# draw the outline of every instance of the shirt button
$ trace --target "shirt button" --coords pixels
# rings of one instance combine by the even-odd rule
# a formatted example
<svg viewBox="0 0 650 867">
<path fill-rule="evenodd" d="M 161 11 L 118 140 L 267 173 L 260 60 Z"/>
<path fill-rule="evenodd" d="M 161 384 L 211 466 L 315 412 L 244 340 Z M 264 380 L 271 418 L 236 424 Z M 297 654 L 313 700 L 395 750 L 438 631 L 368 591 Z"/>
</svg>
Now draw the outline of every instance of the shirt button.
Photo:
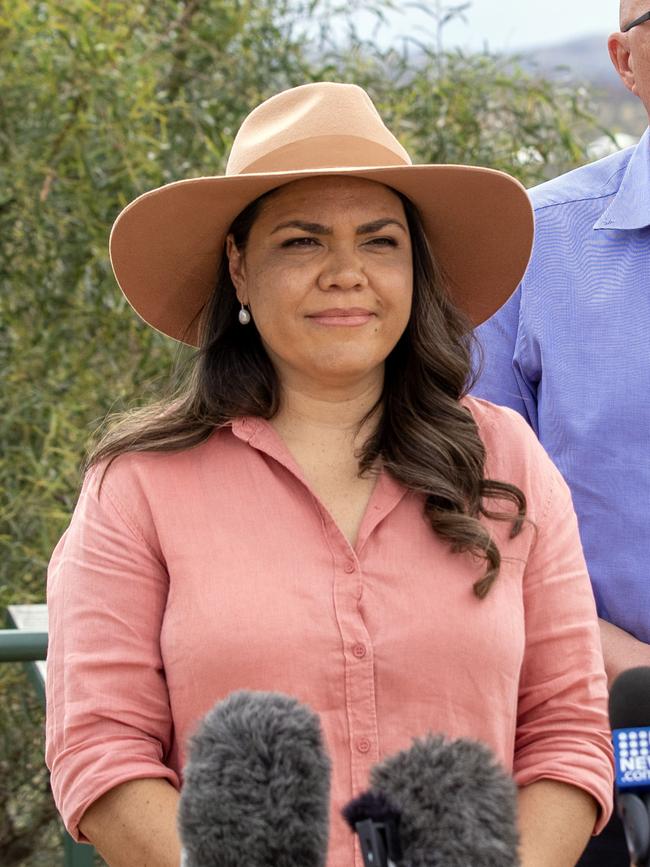
<svg viewBox="0 0 650 867">
<path fill-rule="evenodd" d="M 370 741 L 366 738 L 360 738 L 357 743 L 357 749 L 359 752 L 364 754 L 369 752 L 371 745 Z"/>
<path fill-rule="evenodd" d="M 356 658 L 361 659 L 365 657 L 366 653 L 366 647 L 362 644 L 355 644 L 353 648 L 353 653 Z"/>
<path fill-rule="evenodd" d="M 355 566 L 353 562 L 350 561 L 346 563 L 344 567 L 344 571 L 349 574 L 353 573 L 355 570 Z"/>
</svg>

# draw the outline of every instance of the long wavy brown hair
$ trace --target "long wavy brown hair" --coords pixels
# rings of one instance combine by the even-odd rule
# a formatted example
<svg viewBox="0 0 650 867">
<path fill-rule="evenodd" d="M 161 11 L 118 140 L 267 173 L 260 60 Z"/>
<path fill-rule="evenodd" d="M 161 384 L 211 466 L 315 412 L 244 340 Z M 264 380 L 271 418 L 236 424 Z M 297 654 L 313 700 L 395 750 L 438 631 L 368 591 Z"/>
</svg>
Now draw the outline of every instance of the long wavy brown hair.
<svg viewBox="0 0 650 867">
<path fill-rule="evenodd" d="M 460 402 L 472 386 L 472 329 L 467 319 L 450 300 L 442 272 L 434 261 L 416 206 L 400 194 L 410 230 L 413 260 L 413 301 L 410 319 L 404 334 L 386 360 L 383 392 L 376 410 L 377 427 L 360 451 L 359 473 L 374 472 L 380 466 L 410 489 L 425 495 L 425 513 L 435 533 L 450 544 L 453 553 L 468 552 L 486 560 L 486 572 L 474 585 L 474 594 L 483 599 L 499 573 L 501 554 L 480 516 L 511 522 L 511 538 L 520 533 L 526 514 L 525 494 L 512 484 L 484 478 L 486 453 L 472 414 Z M 237 417 L 249 415 L 270 419 L 279 411 L 281 385 L 254 323 L 242 328 L 237 319 L 238 305 L 224 250 L 213 296 L 199 317 L 200 346 L 187 375 L 174 394 L 153 405 L 109 418 L 109 426 L 88 458 L 87 467 L 131 451 L 173 451 L 195 446 Z M 262 202 L 273 195 L 273 190 L 251 203 L 235 220 L 230 228 L 237 248 L 244 249 Z M 501 499 L 511 506 L 501 511 L 488 508 L 487 500 Z"/>
</svg>

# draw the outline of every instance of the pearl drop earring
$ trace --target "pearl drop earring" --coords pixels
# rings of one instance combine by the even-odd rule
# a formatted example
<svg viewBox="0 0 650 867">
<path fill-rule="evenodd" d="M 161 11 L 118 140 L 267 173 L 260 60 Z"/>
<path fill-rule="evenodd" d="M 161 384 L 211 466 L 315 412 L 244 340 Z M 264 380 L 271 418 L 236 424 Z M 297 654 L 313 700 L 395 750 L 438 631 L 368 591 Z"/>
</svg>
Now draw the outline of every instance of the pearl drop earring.
<svg viewBox="0 0 650 867">
<path fill-rule="evenodd" d="M 241 325 L 245 325 L 250 324 L 251 318 L 250 312 L 246 308 L 242 302 L 241 308 L 238 314 L 238 318 Z"/>
</svg>

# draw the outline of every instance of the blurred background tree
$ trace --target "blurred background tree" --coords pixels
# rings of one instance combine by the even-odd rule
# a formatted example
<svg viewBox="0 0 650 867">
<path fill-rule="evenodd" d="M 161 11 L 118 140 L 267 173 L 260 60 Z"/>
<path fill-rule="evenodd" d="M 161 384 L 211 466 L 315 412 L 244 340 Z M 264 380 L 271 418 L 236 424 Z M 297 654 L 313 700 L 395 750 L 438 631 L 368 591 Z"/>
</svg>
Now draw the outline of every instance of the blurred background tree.
<svg viewBox="0 0 650 867">
<path fill-rule="evenodd" d="M 80 482 L 80 467 L 90 435 L 107 412 L 146 401 L 169 381 L 174 364 L 188 358 L 188 352 L 141 324 L 120 295 L 107 256 L 108 232 L 120 209 L 141 192 L 179 178 L 222 173 L 236 129 L 251 108 L 278 90 L 315 80 L 352 81 L 364 86 L 416 161 L 482 164 L 511 171 L 528 185 L 585 161 L 585 140 L 599 127 L 590 114 L 586 90 L 539 79 L 508 58 L 445 49 L 443 28 L 451 15 L 462 15 L 469 5 L 431 7 L 431 29 L 416 40 L 391 40 L 385 15 L 400 6 L 390 0 L 339 3 L 317 0 L 0 0 L 0 368 L 3 373 L 0 415 L 0 603 L 44 601 L 46 561 L 69 520 Z M 0 666 L 0 864 L 33 867 L 61 863 L 60 841 L 43 762 L 43 713 L 18 666 Z M 360 34 L 358 14 L 372 15 L 372 35 Z"/>
</svg>

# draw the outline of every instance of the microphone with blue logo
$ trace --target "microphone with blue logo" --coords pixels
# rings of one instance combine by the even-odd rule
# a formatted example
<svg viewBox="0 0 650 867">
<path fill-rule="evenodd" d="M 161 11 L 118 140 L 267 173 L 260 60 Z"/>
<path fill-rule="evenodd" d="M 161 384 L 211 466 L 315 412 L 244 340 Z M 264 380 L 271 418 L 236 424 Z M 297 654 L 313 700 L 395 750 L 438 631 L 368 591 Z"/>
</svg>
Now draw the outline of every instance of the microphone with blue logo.
<svg viewBox="0 0 650 867">
<path fill-rule="evenodd" d="M 623 824 L 630 857 L 635 867 L 650 867 L 650 667 L 637 667 L 623 672 L 614 682 L 610 691 L 609 712 L 615 758 L 617 810 Z"/>
</svg>

